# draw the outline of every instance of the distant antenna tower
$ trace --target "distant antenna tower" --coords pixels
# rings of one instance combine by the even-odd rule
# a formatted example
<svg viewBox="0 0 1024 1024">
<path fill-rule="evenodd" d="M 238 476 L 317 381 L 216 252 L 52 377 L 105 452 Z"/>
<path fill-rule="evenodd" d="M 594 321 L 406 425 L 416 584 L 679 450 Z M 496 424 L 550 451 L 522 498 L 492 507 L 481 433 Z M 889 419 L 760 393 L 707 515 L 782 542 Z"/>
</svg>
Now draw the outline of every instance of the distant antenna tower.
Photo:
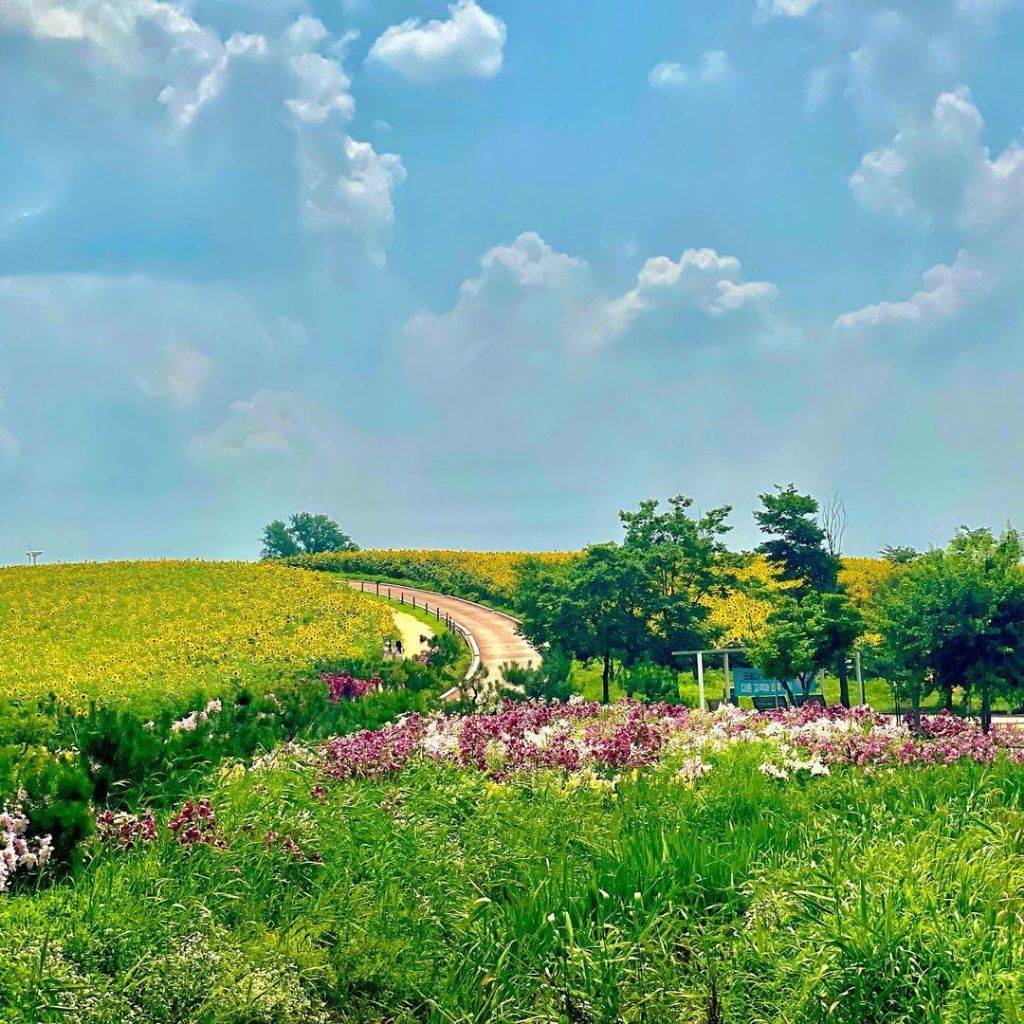
<svg viewBox="0 0 1024 1024">
<path fill-rule="evenodd" d="M 44 553 L 40 550 L 33 550 L 30 543 L 29 549 L 26 553 L 29 560 L 29 564 L 36 567 L 38 558 Z"/>
</svg>

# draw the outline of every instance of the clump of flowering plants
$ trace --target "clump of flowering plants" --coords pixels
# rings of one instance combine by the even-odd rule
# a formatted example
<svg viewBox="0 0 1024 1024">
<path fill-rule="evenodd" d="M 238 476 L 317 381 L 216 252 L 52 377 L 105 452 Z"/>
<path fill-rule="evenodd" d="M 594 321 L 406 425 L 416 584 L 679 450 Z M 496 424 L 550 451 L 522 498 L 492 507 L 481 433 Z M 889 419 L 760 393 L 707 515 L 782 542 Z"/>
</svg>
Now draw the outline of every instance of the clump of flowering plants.
<svg viewBox="0 0 1024 1024">
<path fill-rule="evenodd" d="M 28 819 L 17 805 L 13 807 L 4 806 L 0 814 L 0 894 L 6 890 L 15 874 L 21 870 L 31 870 L 43 867 L 50 858 L 52 846 L 50 835 L 37 840 L 27 838 Z"/>
<path fill-rule="evenodd" d="M 357 699 L 384 688 L 380 676 L 375 676 L 369 679 L 362 679 L 348 673 L 323 673 L 321 677 L 327 688 L 330 701 L 335 704 L 344 699 L 351 700 Z"/>
<path fill-rule="evenodd" d="M 1010 727 L 996 728 L 986 735 L 975 722 L 943 714 L 909 726 L 859 707 L 852 710 L 814 706 L 761 713 L 725 706 L 712 714 L 674 705 L 623 702 L 610 707 L 575 699 L 568 702 L 506 702 L 494 713 L 413 715 L 381 729 L 337 737 L 324 744 L 320 751 L 323 773 L 332 779 L 380 778 L 398 771 L 414 760 L 431 760 L 485 773 L 498 782 L 519 773 L 544 770 L 607 775 L 671 764 L 679 781 L 692 784 L 712 770 L 705 758 L 737 743 L 759 743 L 765 746 L 764 773 L 782 779 L 799 772 L 822 776 L 841 766 L 895 767 L 900 765 L 949 764 L 963 759 L 990 764 L 1001 752 L 1017 761 L 1024 761 L 1024 733 Z"/>
</svg>

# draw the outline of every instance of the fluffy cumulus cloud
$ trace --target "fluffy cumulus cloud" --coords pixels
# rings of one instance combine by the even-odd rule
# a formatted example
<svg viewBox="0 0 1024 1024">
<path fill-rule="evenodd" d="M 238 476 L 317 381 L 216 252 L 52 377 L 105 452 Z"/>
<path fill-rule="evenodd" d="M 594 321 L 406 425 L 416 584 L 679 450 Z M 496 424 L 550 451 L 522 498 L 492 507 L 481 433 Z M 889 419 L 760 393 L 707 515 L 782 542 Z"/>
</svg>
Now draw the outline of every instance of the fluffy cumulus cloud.
<svg viewBox="0 0 1024 1024">
<path fill-rule="evenodd" d="M 424 83 L 457 78 L 489 79 L 501 70 L 507 28 L 501 19 L 485 11 L 473 0 L 458 0 L 448 8 L 448 20 L 432 20 L 425 23 L 415 18 L 389 27 L 373 44 L 367 58 L 368 62 L 382 66 L 413 82 Z"/>
<path fill-rule="evenodd" d="M 931 100 L 937 92 L 954 86 L 980 61 L 988 43 L 998 29 L 1000 16 L 1017 2 L 1011 0 L 814 0 L 757 0 L 760 15 L 803 20 L 819 37 L 817 65 L 809 70 L 806 102 L 809 112 L 819 110 L 833 93 L 845 95 L 861 113 L 873 120 L 898 120 Z"/>
<path fill-rule="evenodd" d="M 867 306 L 859 310 L 843 314 L 837 318 L 835 325 L 840 328 L 877 327 L 883 325 L 925 325 L 945 320 L 958 314 L 971 299 L 987 290 L 984 271 L 972 266 L 969 255 L 961 251 L 953 265 L 938 264 L 923 274 L 922 288 L 909 299 L 900 301 L 887 301 Z"/>
<path fill-rule="evenodd" d="M 483 355 L 499 361 L 538 366 L 561 355 L 579 356 L 590 353 L 627 334 L 637 321 L 654 312 L 677 317 L 691 312 L 712 321 L 768 302 L 776 295 L 774 286 L 766 282 L 743 282 L 740 261 L 710 249 L 686 250 L 677 261 L 663 256 L 646 260 L 632 288 L 617 297 L 604 294 L 595 282 L 592 268 L 584 259 L 556 251 L 534 232 L 525 232 L 510 244 L 493 247 L 482 256 L 480 274 L 462 282 L 457 303 L 446 313 L 421 312 L 407 324 L 406 336 L 415 347 L 465 365 Z"/>
<path fill-rule="evenodd" d="M 676 62 L 662 62 L 653 67 L 648 75 L 648 81 L 651 86 L 662 89 L 678 89 L 700 84 L 709 84 L 724 81 L 732 75 L 732 69 L 727 53 L 722 50 L 709 50 L 703 54 L 697 67 L 690 69 Z"/>
<path fill-rule="evenodd" d="M 210 374 L 212 362 L 206 354 L 187 345 L 171 344 L 153 368 L 135 374 L 135 381 L 143 392 L 153 397 L 165 399 L 180 408 L 188 408 L 195 404 L 202 394 Z"/>
<path fill-rule="evenodd" d="M 337 428 L 335 423 L 315 405 L 291 391 L 261 390 L 248 400 L 238 400 L 230 403 L 226 418 L 208 433 L 198 435 L 191 441 L 190 450 L 199 461 L 211 465 L 284 460 L 337 457 Z"/>
<path fill-rule="evenodd" d="M 258 217 L 286 233 L 286 211 L 269 210 L 265 202 L 244 214 L 237 208 L 253 190 L 241 188 L 225 204 L 208 185 L 211 164 L 245 179 L 299 183 L 292 200 L 294 225 L 317 230 L 322 236 L 358 244 L 380 264 L 394 220 L 392 191 L 405 177 L 398 155 L 383 154 L 349 134 L 348 125 L 356 112 L 351 83 L 342 63 L 350 37 L 333 38 L 320 21 L 306 13 L 274 30 L 223 32 L 201 21 L 191 5 L 170 0 L 66 0 L 62 3 L 15 0 L 0 6 L 0 33 L 28 34 L 37 41 L 9 71 L 25 76 L 26 87 L 38 74 L 64 79 L 59 87 L 72 105 L 106 103 L 135 120 L 114 119 L 100 126 L 99 132 L 121 133 L 106 140 L 109 148 L 126 147 L 121 181 L 87 185 L 92 206 L 103 210 L 107 227 L 119 217 L 118 195 L 152 189 L 152 202 L 134 202 L 133 219 L 140 206 L 151 219 L 174 197 L 183 197 L 178 216 L 169 210 L 159 229 L 165 235 L 188 217 L 204 222 L 226 221 L 231 231 L 246 217 Z M 53 229 L 56 218 L 76 215 L 78 238 L 90 220 L 58 203 L 35 223 L 21 225 L 22 236 Z M 68 194 L 77 179 L 73 148 L 63 151 L 53 186 Z M 249 239 L 265 237 L 267 259 L 275 259 L 282 248 L 282 238 L 249 230 Z M 82 174 L 95 165 L 94 140 L 83 141 Z M 211 194 L 211 206 L 206 212 L 184 201 L 191 183 L 199 203 Z M 289 173 L 281 154 L 291 148 L 294 169 Z M 164 111 L 164 138 L 154 116 Z M 277 202 L 288 196 L 283 187 L 274 195 Z M 229 231 L 210 233 L 227 239 Z"/>
<path fill-rule="evenodd" d="M 1023 284 L 1017 267 L 1024 252 L 1024 147 L 1014 139 L 995 157 L 983 142 L 984 119 L 965 86 L 939 95 L 928 117 L 909 120 L 886 147 L 866 153 L 849 181 L 850 188 L 859 201 L 873 211 L 961 232 L 965 245 L 952 265 L 939 264 L 924 273 L 923 288 L 908 300 L 875 304 L 839 317 L 835 325 L 846 328 L 898 323 L 926 324 L 956 316 L 976 297 Z"/>
<path fill-rule="evenodd" d="M 0 6 L 0 27 L 24 31 L 37 39 L 81 43 L 87 63 L 95 73 L 112 73 L 154 87 L 158 101 L 167 108 L 176 127 L 185 129 L 206 105 L 216 99 L 222 90 L 231 60 L 266 54 L 266 40 L 259 34 L 235 33 L 223 41 L 214 30 L 198 23 L 183 6 L 158 0 L 110 0 L 104 4 L 87 0 L 66 0 L 65 4 L 45 0 L 12 0 Z"/>
</svg>

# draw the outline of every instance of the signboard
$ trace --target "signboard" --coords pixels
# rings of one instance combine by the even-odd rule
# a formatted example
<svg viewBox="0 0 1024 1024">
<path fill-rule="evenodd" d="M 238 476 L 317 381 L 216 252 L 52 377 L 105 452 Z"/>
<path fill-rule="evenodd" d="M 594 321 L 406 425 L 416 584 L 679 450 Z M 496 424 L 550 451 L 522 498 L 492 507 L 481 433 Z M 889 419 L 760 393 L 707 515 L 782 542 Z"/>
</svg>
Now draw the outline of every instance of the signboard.
<svg viewBox="0 0 1024 1024">
<path fill-rule="evenodd" d="M 736 697 L 786 697 L 786 691 L 782 683 L 775 679 L 763 676 L 759 669 L 753 668 L 734 668 L 731 673 Z M 789 684 L 792 693 L 796 695 L 803 692 L 798 681 L 793 680 Z M 816 676 L 810 687 L 810 693 L 818 693 L 818 680 Z"/>
</svg>

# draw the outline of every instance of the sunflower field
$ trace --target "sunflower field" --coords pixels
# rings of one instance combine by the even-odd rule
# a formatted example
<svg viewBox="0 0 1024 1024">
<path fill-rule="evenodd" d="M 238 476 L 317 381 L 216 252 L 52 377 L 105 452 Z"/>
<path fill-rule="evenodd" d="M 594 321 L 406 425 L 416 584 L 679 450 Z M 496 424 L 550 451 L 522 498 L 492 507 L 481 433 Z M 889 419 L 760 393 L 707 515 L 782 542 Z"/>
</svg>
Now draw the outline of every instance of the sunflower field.
<svg viewBox="0 0 1024 1024">
<path fill-rule="evenodd" d="M 456 550 L 379 549 L 297 556 L 284 560 L 289 564 L 311 569 L 392 582 L 402 582 L 506 608 L 513 608 L 520 570 L 529 560 L 551 565 L 565 564 L 578 555 L 577 551 L 531 552 L 480 552 Z"/>
<path fill-rule="evenodd" d="M 297 574 L 277 565 L 160 561 L 5 568 L 0 574 L 0 697 L 25 701 L 54 693 L 61 702 L 80 708 L 94 702 L 110 705 L 157 706 L 166 698 L 225 689 L 300 671 L 317 660 L 369 656 L 395 631 L 388 607 L 352 592 L 343 582 L 325 575 Z"/>
</svg>

